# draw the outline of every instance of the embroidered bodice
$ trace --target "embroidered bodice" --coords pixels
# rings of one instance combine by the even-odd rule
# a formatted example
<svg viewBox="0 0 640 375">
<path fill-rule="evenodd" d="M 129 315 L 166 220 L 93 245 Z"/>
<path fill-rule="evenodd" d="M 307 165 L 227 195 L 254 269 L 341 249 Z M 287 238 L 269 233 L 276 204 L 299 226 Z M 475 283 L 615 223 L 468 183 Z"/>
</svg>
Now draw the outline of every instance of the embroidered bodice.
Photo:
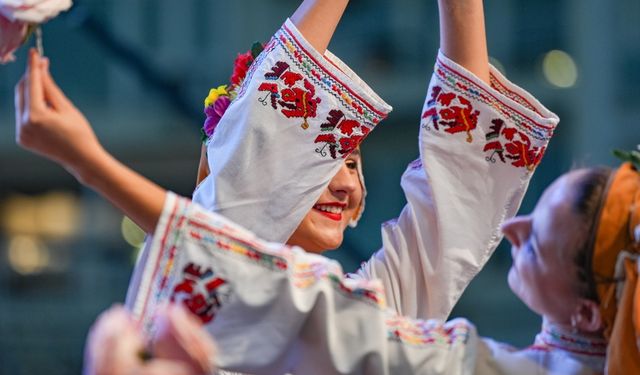
<svg viewBox="0 0 640 375">
<path fill-rule="evenodd" d="M 603 338 L 598 338 L 588 337 L 579 333 L 574 333 L 552 323 L 545 322 L 540 333 L 536 337 L 534 345 L 525 350 L 560 351 L 566 355 L 582 363 L 584 363 L 596 371 L 604 371 L 605 359 L 607 348 L 607 341 Z"/>
</svg>

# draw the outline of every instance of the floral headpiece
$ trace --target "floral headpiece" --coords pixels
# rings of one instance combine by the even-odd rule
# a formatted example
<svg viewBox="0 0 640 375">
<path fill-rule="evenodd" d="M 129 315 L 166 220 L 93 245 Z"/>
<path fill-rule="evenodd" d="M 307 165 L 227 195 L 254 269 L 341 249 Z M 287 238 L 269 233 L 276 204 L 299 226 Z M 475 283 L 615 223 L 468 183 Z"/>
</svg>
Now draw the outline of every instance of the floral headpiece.
<svg viewBox="0 0 640 375">
<path fill-rule="evenodd" d="M 204 101 L 204 111 L 207 117 L 201 130 L 203 141 L 206 140 L 212 136 L 221 118 L 226 111 L 232 101 L 236 98 L 238 89 L 246 77 L 249 68 L 258 55 L 263 51 L 264 47 L 261 43 L 255 41 L 250 50 L 242 54 L 238 54 L 234 62 L 234 67 L 233 72 L 230 78 L 230 84 L 225 85 L 221 85 L 216 88 L 212 88 Z"/>
</svg>

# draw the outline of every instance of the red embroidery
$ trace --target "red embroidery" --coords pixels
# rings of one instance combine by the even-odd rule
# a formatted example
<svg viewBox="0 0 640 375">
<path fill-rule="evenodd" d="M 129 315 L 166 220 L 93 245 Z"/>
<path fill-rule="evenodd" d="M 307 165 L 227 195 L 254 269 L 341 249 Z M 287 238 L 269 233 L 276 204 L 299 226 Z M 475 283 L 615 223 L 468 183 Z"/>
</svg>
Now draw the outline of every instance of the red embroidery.
<svg viewBox="0 0 640 375">
<path fill-rule="evenodd" d="M 452 93 L 444 92 L 441 87 L 435 86 L 432 90 L 431 97 L 427 104 L 427 110 L 423 113 L 422 118 L 431 118 L 431 123 L 435 130 L 440 130 L 440 126 L 444 126 L 444 131 L 451 134 L 455 134 L 461 132 L 466 132 L 467 136 L 466 141 L 470 143 L 474 140 L 470 132 L 477 127 L 479 111 L 473 109 L 470 101 L 463 96 Z M 441 106 L 438 110 L 438 104 Z"/>
<path fill-rule="evenodd" d="M 278 109 L 278 104 L 281 108 L 281 113 L 288 118 L 303 118 L 302 128 L 306 130 L 309 126 L 307 119 L 316 117 L 317 113 L 317 107 L 321 100 L 316 94 L 316 90 L 312 83 L 301 74 L 291 71 L 288 63 L 280 61 L 273 66 L 271 70 L 264 75 L 265 79 L 278 82 L 263 82 L 257 90 L 269 92 L 266 96 L 257 100 L 264 105 L 267 105 L 267 98 L 270 98 L 270 104 L 273 109 Z M 281 83 L 285 87 L 280 87 Z"/>
<path fill-rule="evenodd" d="M 314 141 L 314 143 L 324 143 L 323 147 L 318 147 L 315 151 L 323 156 L 327 155 L 326 149 L 328 148 L 329 153 L 333 159 L 337 158 L 339 153 L 342 158 L 346 158 L 362 141 L 371 130 L 365 126 L 362 126 L 358 121 L 351 119 L 346 119 L 344 113 L 339 110 L 331 110 L 327 118 L 327 122 L 321 124 L 320 128 L 324 133 L 319 134 Z"/>
<path fill-rule="evenodd" d="M 528 136 L 514 128 L 505 127 L 505 122 L 501 119 L 495 119 L 491 121 L 493 125 L 490 126 L 491 132 L 486 134 L 486 143 L 483 150 L 492 153 L 484 159 L 491 162 L 496 163 L 496 154 L 500 160 L 505 164 L 509 158 L 513 166 L 526 168 L 531 171 L 539 164 L 547 147 L 541 147 L 533 146 Z"/>
<path fill-rule="evenodd" d="M 189 310 L 200 318 L 204 324 L 214 319 L 216 313 L 222 305 L 222 301 L 230 294 L 229 286 L 225 280 L 215 275 L 213 271 L 209 268 L 203 270 L 200 266 L 190 263 L 183 269 L 183 279 L 173 290 L 171 297 L 172 302 L 182 302 Z"/>
</svg>

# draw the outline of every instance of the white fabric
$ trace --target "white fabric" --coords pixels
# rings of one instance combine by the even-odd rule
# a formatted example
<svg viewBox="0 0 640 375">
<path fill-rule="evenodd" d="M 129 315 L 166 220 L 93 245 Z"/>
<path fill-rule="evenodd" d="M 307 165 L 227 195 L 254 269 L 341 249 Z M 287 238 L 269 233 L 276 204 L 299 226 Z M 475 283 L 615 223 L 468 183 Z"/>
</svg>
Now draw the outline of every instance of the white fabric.
<svg viewBox="0 0 640 375">
<path fill-rule="evenodd" d="M 168 299 L 189 304 L 199 301 L 205 302 L 198 311 L 204 315 L 213 312 L 216 318 L 205 325 L 217 341 L 219 349 L 217 360 L 221 368 L 255 374 L 477 374 L 594 374 L 588 363 L 581 362 L 579 356 L 541 341 L 524 351 L 516 351 L 502 344 L 479 338 L 473 325 L 461 318 L 443 324 L 436 320 L 421 321 L 400 317 L 385 308 L 384 291 L 376 281 L 344 279 L 339 265 L 331 260 L 302 250 L 260 240 L 250 233 L 224 218 L 169 193 L 148 257 L 150 266 L 145 269 L 141 294 L 133 307 L 147 333 L 154 330 L 153 311 Z M 191 289 L 187 293 L 181 286 L 190 281 Z M 197 269 L 199 276 L 195 279 L 189 270 Z M 221 286 L 211 287 L 219 279 L 225 280 Z"/>
<path fill-rule="evenodd" d="M 344 157 L 342 143 L 352 136 L 355 141 L 352 150 L 392 108 L 381 99 L 354 73 L 336 57 L 329 53 L 322 55 L 313 49 L 288 19 L 252 65 L 237 97 L 226 111 L 207 146 L 210 174 L 198 187 L 192 199 L 207 208 L 245 226 L 260 237 L 272 241 L 285 243 L 341 166 Z M 298 108 L 311 112 L 308 117 L 292 117 L 286 106 L 294 105 L 294 101 L 280 102 L 296 94 L 300 94 Z M 329 144 L 317 141 L 319 136 L 335 138 L 334 155 Z M 321 125 L 330 123 L 330 117 L 335 120 L 333 130 Z M 277 90 L 272 96 L 266 91 L 267 87 Z M 300 78 L 292 85 L 294 78 Z"/>
<path fill-rule="evenodd" d="M 399 313 L 413 317 L 445 319 L 468 283 L 484 265 L 502 238 L 500 226 L 504 219 L 514 216 L 518 209 L 532 174 L 558 121 L 558 117 L 546 109 L 530 95 L 508 81 L 492 68 L 492 88 L 487 85 L 460 66 L 439 53 L 423 114 L 419 139 L 420 158 L 408 167 L 402 178 L 402 187 L 408 202 L 398 219 L 390 221 L 382 226 L 383 247 L 357 273 L 358 277 L 382 279 L 389 298 L 389 305 Z M 498 142 L 503 148 L 501 157 L 486 145 Z M 500 133 L 494 137 L 496 122 L 503 121 L 501 133 L 508 129 L 507 136 Z M 529 149 L 528 153 L 519 156 L 512 150 Z M 467 133 L 464 128 L 465 120 L 469 127 L 478 126 Z M 449 126 L 445 123 L 462 124 Z"/>
<path fill-rule="evenodd" d="M 390 109 L 342 64 L 330 65 L 310 49 L 290 22 L 286 23 L 252 67 L 238 100 L 232 104 L 208 146 L 212 174 L 197 190 L 193 198 L 205 208 L 169 197 L 155 235 L 143 253 L 131 283 L 128 305 L 149 331 L 153 329 L 153 310 L 166 300 L 182 301 L 204 320 L 220 346 L 219 366 L 235 371 L 275 374 L 287 372 L 306 374 L 352 373 L 499 373 L 513 364 L 526 368 L 531 360 L 479 339 L 472 325 L 462 319 L 442 324 L 438 320 L 418 321 L 397 317 L 395 313 L 422 318 L 444 319 L 470 280 L 484 264 L 500 240 L 499 223 L 516 212 L 535 166 L 539 161 L 559 119 L 536 100 L 493 70 L 490 87 L 440 53 L 424 108 L 419 139 L 420 158 L 409 166 L 401 181 L 408 203 L 398 219 L 383 225 L 383 248 L 351 279 L 343 279 L 339 265 L 323 257 L 262 240 L 285 241 L 342 164 L 341 154 L 325 152 L 316 141 L 321 134 L 345 138 L 347 127 L 317 128 L 330 118 L 332 108 L 342 111 L 345 120 L 356 120 L 361 128 L 351 135 L 365 135 Z M 265 74 L 281 61 L 316 85 L 315 93 L 320 100 L 315 118 L 286 118 L 276 97 L 276 108 L 260 88 L 263 83 L 272 83 Z M 532 361 L 531 373 L 543 373 L 545 358 Z M 280 96 L 287 83 L 283 79 L 277 89 Z M 340 95 L 333 87 L 340 82 Z M 252 231 L 238 228 L 235 221 Z"/>
</svg>

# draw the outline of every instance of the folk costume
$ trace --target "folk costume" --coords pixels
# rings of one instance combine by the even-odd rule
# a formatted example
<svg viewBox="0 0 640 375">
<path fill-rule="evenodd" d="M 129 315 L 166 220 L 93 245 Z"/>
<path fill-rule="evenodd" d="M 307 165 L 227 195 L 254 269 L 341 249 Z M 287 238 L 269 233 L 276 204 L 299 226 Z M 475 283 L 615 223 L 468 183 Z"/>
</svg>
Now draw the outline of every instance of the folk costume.
<svg viewBox="0 0 640 375">
<path fill-rule="evenodd" d="M 192 203 L 169 194 L 160 222 L 134 273 L 127 304 L 149 332 L 154 330 L 153 313 L 158 305 L 167 301 L 181 302 L 202 319 L 220 346 L 218 361 L 220 368 L 257 374 L 402 373 L 501 373 L 501 357 L 516 360 L 504 346 L 481 340 L 470 323 L 460 319 L 442 324 L 463 290 L 488 259 L 502 237 L 499 227 L 504 219 L 515 215 L 535 167 L 540 161 L 559 119 L 526 92 L 511 83 L 493 68 L 490 86 L 439 53 L 421 119 L 419 141 L 420 157 L 409 165 L 401 181 L 408 203 L 398 218 L 382 225 L 383 247 L 355 274 L 345 278 L 339 264 L 326 258 L 283 245 L 349 155 L 391 109 L 348 68 L 329 52 L 319 55 L 288 20 L 255 60 L 207 145 L 211 172 L 198 187 Z"/>
</svg>

